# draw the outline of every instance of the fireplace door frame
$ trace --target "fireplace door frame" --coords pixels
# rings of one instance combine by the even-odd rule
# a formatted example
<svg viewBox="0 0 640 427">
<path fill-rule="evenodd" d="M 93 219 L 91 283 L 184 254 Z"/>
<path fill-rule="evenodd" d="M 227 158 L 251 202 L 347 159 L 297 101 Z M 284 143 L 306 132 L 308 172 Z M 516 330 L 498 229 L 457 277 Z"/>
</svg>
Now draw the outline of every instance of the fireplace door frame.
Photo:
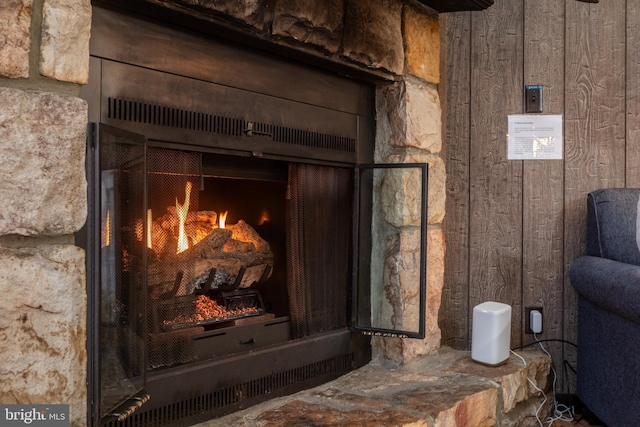
<svg viewBox="0 0 640 427">
<path fill-rule="evenodd" d="M 352 312 L 352 329 L 367 335 L 390 337 L 424 339 L 426 330 L 426 293 L 427 249 L 428 163 L 400 163 L 398 164 L 376 164 L 358 165 L 354 172 L 354 245 L 352 268 L 353 273 L 352 288 L 353 295 Z M 389 286 L 382 277 L 375 277 L 372 268 L 377 262 L 384 264 L 384 254 L 374 253 L 374 228 L 378 227 L 378 234 L 383 235 L 382 223 L 387 224 L 380 199 L 380 180 L 395 173 L 395 177 L 408 181 L 413 180 L 411 189 L 418 189 L 419 199 L 417 205 L 414 200 L 407 202 L 407 198 L 416 197 L 416 193 L 399 201 L 405 205 L 400 208 L 412 210 L 419 218 L 409 226 L 419 233 L 419 282 L 413 286 L 418 288 L 417 328 L 375 326 L 392 323 L 385 315 L 374 310 L 373 299 L 384 300 L 385 289 Z M 394 309 L 394 314 L 402 318 L 404 313 Z M 403 282 L 402 287 L 412 286 Z"/>
<path fill-rule="evenodd" d="M 139 243 L 142 248 L 146 247 L 148 193 L 147 166 L 149 148 L 157 148 L 229 155 L 252 159 L 246 153 L 212 149 L 205 150 L 197 146 L 162 142 L 148 138 L 144 135 L 99 122 L 89 123 L 87 142 L 87 170 L 89 185 L 89 217 L 84 244 L 87 251 L 87 270 L 90 275 L 87 288 L 89 303 L 88 323 L 89 389 L 89 426 L 116 426 L 135 425 L 166 410 L 185 411 L 198 405 L 190 400 L 186 403 L 176 401 L 173 391 L 175 378 L 182 378 L 190 387 L 209 390 L 214 408 L 208 412 L 198 409 L 196 414 L 185 414 L 185 420 L 204 421 L 213 414 L 219 416 L 261 401 L 259 396 L 250 393 L 261 388 L 279 387 L 284 382 L 291 393 L 329 381 L 367 363 L 372 355 L 368 337 L 353 330 L 349 322 L 349 312 L 345 313 L 346 326 L 337 330 L 316 333 L 273 346 L 200 360 L 156 370 L 144 369 L 138 387 L 116 405 L 105 407 L 102 400 L 104 377 L 103 365 L 104 343 L 102 339 L 102 312 L 105 305 L 101 291 L 103 287 L 101 247 L 104 219 L 103 185 L 104 173 L 101 166 L 104 162 L 102 148 L 110 145 L 109 153 L 117 151 L 116 144 L 139 146 L 144 179 L 139 186 L 142 203 L 137 217 L 142 219 L 143 236 Z M 144 332 L 141 362 L 147 368 L 150 350 L 147 344 L 149 295 L 145 293 L 143 309 Z M 319 166 L 337 167 L 353 173 L 353 165 L 331 162 L 325 162 Z M 147 252 L 143 250 L 142 276 L 144 280 L 143 290 L 147 288 Z M 123 261 L 115 255 L 107 260 L 107 268 L 116 269 Z M 264 395 L 271 398 L 285 394 L 283 390 L 272 390 Z M 110 308 L 115 308 L 120 303 L 107 299 Z M 211 391 L 212 384 L 230 384 Z M 279 156 L 264 156 L 266 160 L 278 160 Z M 292 162 L 292 158 L 284 158 L 280 161 Z M 275 364 L 275 351 L 280 351 Z M 246 393 L 249 397 L 235 400 Z M 290 371 L 286 368 L 289 363 L 292 367 Z M 216 407 L 224 402 L 224 408 Z M 301 163 L 309 160 L 297 159 Z M 240 378 L 240 384 L 233 385 Z M 349 192 L 354 187 L 348 185 Z M 295 365 L 304 362 L 302 366 Z"/>
<path fill-rule="evenodd" d="M 120 250 L 125 246 L 111 232 L 119 220 L 110 208 L 119 203 L 138 203 L 143 224 L 142 228 L 146 230 L 146 155 L 147 141 L 145 136 L 100 123 L 89 123 L 87 135 L 87 179 L 90 188 L 88 206 L 86 261 L 88 271 L 91 275 L 87 289 L 88 301 L 88 366 L 89 398 L 93 403 L 89 413 L 93 420 L 100 420 L 100 425 L 110 420 L 123 420 L 150 399 L 146 392 L 147 370 L 147 314 L 146 277 L 147 261 L 146 250 L 141 250 L 140 262 L 129 267 L 128 281 L 104 271 L 111 268 L 115 271 L 122 262 Z M 103 368 L 113 372 L 112 366 L 106 366 L 113 357 L 105 348 L 105 339 L 116 346 L 121 355 L 137 366 L 125 362 L 118 367 L 130 372 L 118 381 L 107 381 Z M 133 175 L 135 169 L 139 175 L 135 185 L 130 186 L 131 194 L 117 194 L 120 186 L 118 175 Z M 107 330 L 112 322 L 125 323 L 117 328 L 128 336 L 123 338 L 124 343 L 113 342 Z M 116 399 L 107 403 L 102 400 L 107 390 L 116 387 L 119 381 L 123 388 Z M 114 158 L 128 150 L 136 151 L 130 161 L 119 164 Z M 131 302 L 139 317 L 131 318 L 127 302 Z M 105 175 L 114 179 L 109 189 L 105 185 Z M 117 298 L 116 293 L 125 290 L 126 298 Z M 105 248 L 105 239 L 113 240 Z M 121 169 L 111 172 L 112 167 Z M 109 219 L 105 222 L 107 209 Z"/>
</svg>

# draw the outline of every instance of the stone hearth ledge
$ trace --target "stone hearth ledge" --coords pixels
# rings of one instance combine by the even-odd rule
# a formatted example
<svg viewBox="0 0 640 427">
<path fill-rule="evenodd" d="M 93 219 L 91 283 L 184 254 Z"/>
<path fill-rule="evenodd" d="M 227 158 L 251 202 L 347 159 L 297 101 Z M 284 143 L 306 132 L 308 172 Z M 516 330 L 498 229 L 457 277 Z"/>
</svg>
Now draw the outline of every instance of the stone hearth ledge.
<svg viewBox="0 0 640 427">
<path fill-rule="evenodd" d="M 197 427 L 220 427 L 224 426 L 251 427 L 299 427 L 346 426 L 371 427 L 375 426 L 422 427 L 445 427 L 531 426 L 538 425 L 536 414 L 545 397 L 529 384 L 527 377 L 549 395 L 551 359 L 539 350 L 524 350 L 518 353 L 526 360 L 526 368 L 518 357 L 512 355 L 506 364 L 496 367 L 489 367 L 473 362 L 469 353 L 442 347 L 438 353 L 401 366 L 389 366 L 377 361 L 326 384 L 285 397 L 277 398 L 221 418 L 198 424 Z M 550 395 L 538 415 L 542 420 L 550 413 L 552 400 Z"/>
</svg>

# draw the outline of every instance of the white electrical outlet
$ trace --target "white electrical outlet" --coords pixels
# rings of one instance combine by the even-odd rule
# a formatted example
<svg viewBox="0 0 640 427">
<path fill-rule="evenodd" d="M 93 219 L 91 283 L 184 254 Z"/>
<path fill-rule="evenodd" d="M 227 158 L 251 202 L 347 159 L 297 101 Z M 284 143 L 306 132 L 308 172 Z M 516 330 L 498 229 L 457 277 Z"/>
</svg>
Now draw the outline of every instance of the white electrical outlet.
<svg viewBox="0 0 640 427">
<path fill-rule="evenodd" d="M 532 310 L 530 313 L 530 327 L 533 333 L 541 333 L 542 331 L 542 314 L 540 311 L 536 310 Z"/>
</svg>

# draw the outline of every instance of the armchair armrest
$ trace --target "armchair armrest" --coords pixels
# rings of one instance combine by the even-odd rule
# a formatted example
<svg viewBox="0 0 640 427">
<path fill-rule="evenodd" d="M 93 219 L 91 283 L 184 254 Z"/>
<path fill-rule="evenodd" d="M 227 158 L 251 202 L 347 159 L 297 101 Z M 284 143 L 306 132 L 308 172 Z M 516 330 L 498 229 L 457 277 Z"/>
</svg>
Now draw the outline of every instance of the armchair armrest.
<svg viewBox="0 0 640 427">
<path fill-rule="evenodd" d="M 579 295 L 608 311 L 616 314 L 640 325 L 640 266 L 615 261 L 605 258 L 590 256 L 583 256 L 573 262 L 569 272 L 571 283 Z"/>
</svg>

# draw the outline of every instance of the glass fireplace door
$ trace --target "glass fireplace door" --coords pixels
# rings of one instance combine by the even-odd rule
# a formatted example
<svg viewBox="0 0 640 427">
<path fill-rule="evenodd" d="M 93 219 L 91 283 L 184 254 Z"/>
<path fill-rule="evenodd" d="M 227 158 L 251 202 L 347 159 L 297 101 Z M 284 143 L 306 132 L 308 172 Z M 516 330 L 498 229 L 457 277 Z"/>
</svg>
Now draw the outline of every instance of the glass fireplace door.
<svg viewBox="0 0 640 427">
<path fill-rule="evenodd" d="M 145 137 L 100 124 L 92 124 L 89 133 L 87 163 L 89 184 L 95 197 L 90 201 L 88 221 L 93 234 L 87 238 L 93 243 L 88 245 L 87 256 L 90 274 L 88 288 L 91 321 L 93 325 L 89 349 L 92 365 L 90 374 L 94 406 L 91 414 L 96 424 L 101 424 L 110 419 L 124 419 L 147 399 L 144 393 L 146 374 L 146 285 L 145 281 L 146 261 L 146 252 L 144 243 L 146 202 L 145 193 L 146 170 L 145 161 Z"/>
<path fill-rule="evenodd" d="M 354 329 L 370 335 L 406 338 L 425 338 L 426 288 L 426 256 L 428 163 L 408 163 L 404 164 L 386 164 L 362 165 L 357 168 L 355 176 L 356 211 L 355 238 L 357 249 L 354 254 L 354 288 L 352 318 Z"/>
</svg>

